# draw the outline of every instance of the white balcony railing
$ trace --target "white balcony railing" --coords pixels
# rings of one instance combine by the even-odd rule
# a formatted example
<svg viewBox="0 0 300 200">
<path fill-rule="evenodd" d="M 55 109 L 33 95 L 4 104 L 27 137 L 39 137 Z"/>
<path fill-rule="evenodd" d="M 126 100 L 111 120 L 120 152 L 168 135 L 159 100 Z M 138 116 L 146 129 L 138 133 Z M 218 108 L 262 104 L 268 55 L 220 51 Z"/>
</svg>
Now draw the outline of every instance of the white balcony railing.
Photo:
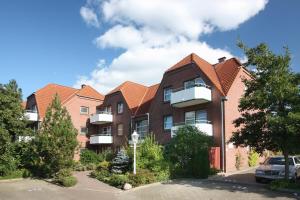
<svg viewBox="0 0 300 200">
<path fill-rule="evenodd" d="M 172 106 L 181 108 L 184 107 L 195 105 L 203 103 L 210 102 L 212 98 L 211 97 L 211 88 L 208 86 L 201 84 L 202 85 L 198 84 L 193 87 L 189 88 L 186 89 L 182 88 L 176 90 L 171 93 L 171 104 Z"/>
<path fill-rule="evenodd" d="M 100 124 L 111 123 L 113 121 L 113 117 L 112 113 L 108 112 L 98 112 L 100 113 L 93 114 L 90 118 L 90 123 L 95 124 Z"/>
<path fill-rule="evenodd" d="M 212 124 L 208 121 L 196 121 L 195 123 L 191 124 L 186 124 L 185 122 L 181 123 L 175 124 L 174 125 L 171 129 L 171 137 L 175 136 L 177 131 L 180 127 L 182 127 L 186 125 L 194 126 L 195 127 L 200 131 L 210 136 L 213 136 L 213 128 Z"/>
<path fill-rule="evenodd" d="M 112 144 L 113 142 L 113 136 L 111 135 L 107 135 L 109 134 L 105 135 L 101 134 L 102 135 L 91 135 L 90 138 L 90 144 Z"/>
<path fill-rule="evenodd" d="M 38 115 L 37 111 L 27 110 L 25 112 L 25 118 L 26 116 L 27 120 L 32 121 L 38 121 Z"/>
</svg>

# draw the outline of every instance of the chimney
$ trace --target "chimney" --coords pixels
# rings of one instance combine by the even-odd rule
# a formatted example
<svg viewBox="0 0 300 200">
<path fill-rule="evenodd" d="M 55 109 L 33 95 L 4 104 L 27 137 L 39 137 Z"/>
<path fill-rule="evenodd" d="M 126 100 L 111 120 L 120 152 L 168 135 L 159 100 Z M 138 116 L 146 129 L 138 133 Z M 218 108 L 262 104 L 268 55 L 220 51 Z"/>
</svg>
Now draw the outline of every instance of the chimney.
<svg viewBox="0 0 300 200">
<path fill-rule="evenodd" d="M 222 57 L 218 59 L 219 63 L 224 62 L 226 59 L 226 57 Z"/>
<path fill-rule="evenodd" d="M 81 87 L 81 89 L 87 86 L 84 84 L 82 84 Z"/>
</svg>

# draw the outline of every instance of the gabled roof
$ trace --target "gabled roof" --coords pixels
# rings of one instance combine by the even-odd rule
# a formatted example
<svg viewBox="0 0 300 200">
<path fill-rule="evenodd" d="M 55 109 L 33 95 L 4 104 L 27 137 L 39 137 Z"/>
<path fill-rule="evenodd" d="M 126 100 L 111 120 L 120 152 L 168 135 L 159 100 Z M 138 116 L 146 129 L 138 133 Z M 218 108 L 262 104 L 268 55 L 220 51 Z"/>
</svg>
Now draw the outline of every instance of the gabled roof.
<svg viewBox="0 0 300 200">
<path fill-rule="evenodd" d="M 224 95 L 224 92 L 220 83 L 219 78 L 213 66 L 214 65 L 212 65 L 194 53 L 191 54 L 184 58 L 176 64 L 167 70 L 166 73 L 178 69 L 187 65 L 188 64 L 195 63 L 200 69 L 208 78 L 215 86 L 219 91 L 220 93 Z"/>
<path fill-rule="evenodd" d="M 192 63 L 195 63 L 202 71 L 214 85 L 220 92 L 222 94 L 226 96 L 228 92 L 239 71 L 242 67 L 242 64 L 240 63 L 238 59 L 234 58 L 229 59 L 219 63 L 217 63 L 213 65 L 209 63 L 195 54 L 193 53 L 192 53 L 167 70 L 166 73 L 180 68 Z"/>
<path fill-rule="evenodd" d="M 110 95 L 117 92 L 121 92 L 128 106 L 132 113 L 133 114 L 135 113 L 142 100 L 146 94 L 148 87 L 145 86 L 140 84 L 129 81 L 126 81 L 117 87 L 107 94 L 108 95 Z"/>
<path fill-rule="evenodd" d="M 143 99 L 142 100 L 140 105 L 137 110 L 135 114 L 135 116 L 142 115 L 149 112 L 149 111 L 152 101 L 154 98 L 159 87 L 159 84 L 154 84 L 156 85 L 153 85 L 149 87 L 148 88 L 146 93 Z"/>
<path fill-rule="evenodd" d="M 235 79 L 239 71 L 242 67 L 242 65 L 236 58 L 232 58 L 223 62 L 215 64 L 215 66 L 214 64 L 215 70 L 219 78 L 223 90 L 225 94 L 227 94 Z"/>
<path fill-rule="evenodd" d="M 56 93 L 59 97 L 63 105 L 65 103 L 72 98 L 72 97 L 76 95 L 101 100 L 105 97 L 93 89 L 89 86 L 86 86 L 80 89 L 77 89 L 69 87 L 56 84 L 49 84 L 44 87 L 36 91 L 34 94 L 40 118 L 44 118 L 46 111 L 48 107 L 51 103 Z"/>
<path fill-rule="evenodd" d="M 98 92 L 93 88 L 88 85 L 83 86 L 79 91 L 78 89 L 78 92 L 76 94 L 76 95 L 90 98 L 102 100 L 104 99 L 104 96 Z"/>
</svg>

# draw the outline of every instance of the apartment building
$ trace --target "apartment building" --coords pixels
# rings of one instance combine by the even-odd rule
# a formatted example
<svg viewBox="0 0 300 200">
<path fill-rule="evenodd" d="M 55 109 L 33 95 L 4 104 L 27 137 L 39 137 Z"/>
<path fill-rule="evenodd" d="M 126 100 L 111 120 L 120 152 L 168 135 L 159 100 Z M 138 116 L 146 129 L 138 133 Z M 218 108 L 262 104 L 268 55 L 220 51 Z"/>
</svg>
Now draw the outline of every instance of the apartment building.
<svg viewBox="0 0 300 200">
<path fill-rule="evenodd" d="M 190 54 L 165 72 L 160 83 L 149 87 L 128 81 L 120 85 L 105 96 L 103 104 L 98 107 L 97 121 L 92 122 L 97 126 L 99 134 L 91 137 L 91 145 L 93 149 L 100 151 L 104 148 L 110 148 L 117 149 L 130 143 L 130 135 L 135 129 L 142 138 L 151 133 L 159 143 L 166 144 L 175 134 L 179 127 L 187 124 L 194 126 L 200 130 L 213 137 L 215 146 L 220 148 L 220 167 L 225 171 L 236 171 L 235 160 L 237 153 L 243 157 L 242 166 L 247 167 L 248 152 L 248 148 L 237 148 L 227 142 L 235 129 L 232 121 L 240 116 L 238 109 L 239 100 L 244 93 L 245 88 L 242 80 L 251 78 L 249 73 L 236 58 L 227 59 L 221 57 L 216 64 L 211 64 L 206 61 L 195 54 Z M 110 140 L 105 140 L 108 136 Z"/>
<path fill-rule="evenodd" d="M 93 126 L 90 126 L 90 114 L 96 112 L 96 107 L 102 104 L 104 96 L 95 90 L 91 86 L 84 85 L 79 89 L 63 86 L 55 84 L 49 84 L 44 87 L 31 94 L 23 105 L 26 111 L 25 114 L 29 120 L 30 124 L 28 125 L 34 130 L 38 130 L 39 127 L 45 116 L 47 108 L 51 103 L 55 94 L 59 96 L 62 104 L 68 111 L 71 117 L 74 127 L 78 130 L 78 134 L 77 139 L 80 145 L 80 148 L 86 148 L 89 144 L 89 139 L 88 135 L 90 131 L 92 133 L 96 130 L 93 130 Z M 78 160 L 79 158 L 79 152 L 75 152 L 75 159 Z"/>
</svg>

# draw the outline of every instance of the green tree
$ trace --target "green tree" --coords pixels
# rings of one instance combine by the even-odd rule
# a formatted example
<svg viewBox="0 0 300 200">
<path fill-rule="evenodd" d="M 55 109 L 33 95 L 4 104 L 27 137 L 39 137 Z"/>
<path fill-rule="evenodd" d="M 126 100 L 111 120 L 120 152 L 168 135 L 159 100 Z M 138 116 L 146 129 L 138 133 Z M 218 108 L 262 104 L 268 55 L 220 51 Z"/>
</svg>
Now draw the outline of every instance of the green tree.
<svg viewBox="0 0 300 200">
<path fill-rule="evenodd" d="M 11 80 L 8 84 L 0 84 L 0 175 L 5 175 L 10 173 L 14 171 L 18 166 L 20 156 L 19 156 L 15 146 L 19 145 L 15 141 L 19 135 L 31 135 L 30 130 L 26 126 L 27 122 L 24 116 L 24 111 L 21 105 L 22 101 L 22 91 L 18 86 L 15 80 Z"/>
<path fill-rule="evenodd" d="M 201 132 L 195 127 L 189 126 L 186 126 L 179 128 L 175 136 L 166 147 L 166 156 L 172 164 L 172 172 L 173 176 L 193 177 L 200 178 L 206 178 L 209 174 L 210 167 L 209 164 L 209 152 L 208 154 L 209 149 L 212 145 L 212 138 Z"/>
<path fill-rule="evenodd" d="M 71 167 L 73 162 L 74 152 L 78 144 L 76 139 L 77 135 L 77 130 L 73 126 L 70 115 L 68 113 L 65 107 L 62 107 L 58 94 L 57 96 L 56 94 L 51 104 L 47 109 L 46 115 L 42 124 L 39 132 L 37 136 L 34 141 L 34 145 L 35 147 L 34 151 L 35 153 L 33 163 L 33 168 L 35 164 L 38 171 L 38 175 L 45 177 L 53 177 L 58 171 L 62 169 Z"/>
<path fill-rule="evenodd" d="M 270 50 L 266 44 L 261 44 L 254 48 L 248 48 L 241 42 L 237 45 L 243 49 L 248 59 L 247 66 L 256 67 L 255 72 L 252 72 L 252 79 L 243 81 L 247 88 L 244 95 L 240 100 L 239 109 L 242 115 L 234 121 L 235 126 L 239 128 L 233 135 L 230 141 L 239 146 L 250 146 L 257 152 L 261 153 L 265 150 L 278 151 L 282 151 L 285 158 L 285 178 L 287 179 L 289 175 L 288 155 L 299 152 L 300 148 L 300 108 L 299 75 L 292 72 L 290 68 L 290 63 L 291 59 L 289 50 L 286 47 L 284 55 L 276 55 Z"/>
</svg>

